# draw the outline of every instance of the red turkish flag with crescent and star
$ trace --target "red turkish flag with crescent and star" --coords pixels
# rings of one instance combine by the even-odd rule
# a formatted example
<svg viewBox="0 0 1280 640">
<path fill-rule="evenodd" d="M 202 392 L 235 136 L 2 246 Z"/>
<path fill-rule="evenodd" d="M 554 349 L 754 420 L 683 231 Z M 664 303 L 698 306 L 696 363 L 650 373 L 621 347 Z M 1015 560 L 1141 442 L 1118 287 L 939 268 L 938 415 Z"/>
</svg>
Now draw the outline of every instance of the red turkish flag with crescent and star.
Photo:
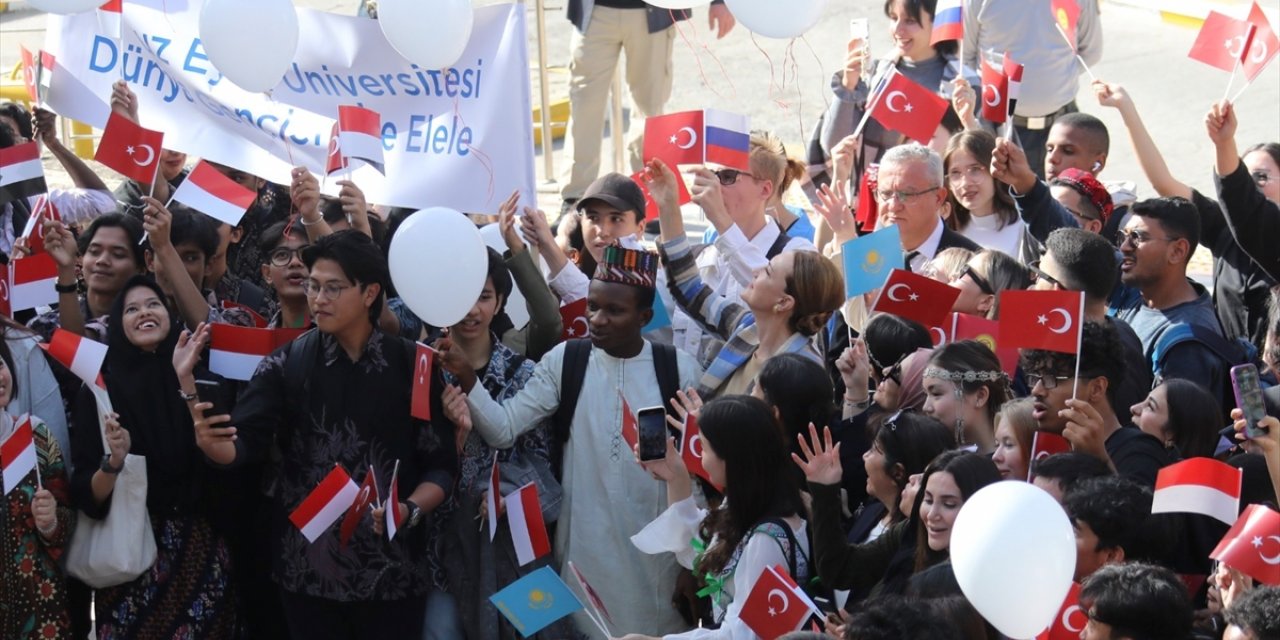
<svg viewBox="0 0 1280 640">
<path fill-rule="evenodd" d="M 1083 321 L 1084 292 L 1072 291 L 1007 290 L 1000 293 L 999 339 L 1001 348 L 1041 349 L 1067 353 L 1078 353 Z"/>
<path fill-rule="evenodd" d="M 432 366 L 434 353 L 432 349 L 419 342 L 416 347 L 414 376 L 411 406 L 411 416 L 424 420 L 431 420 L 431 403 L 430 399 L 431 389 Z"/>
<path fill-rule="evenodd" d="M 1036 431 L 1034 435 L 1031 454 L 1029 458 L 1030 464 L 1028 470 L 1027 481 L 1031 482 L 1034 478 L 1034 464 L 1043 459 L 1059 453 L 1067 453 L 1072 450 L 1070 442 L 1063 437 L 1059 435 L 1044 431 Z"/>
<path fill-rule="evenodd" d="M 946 99 L 895 71 L 871 108 L 871 116 L 886 128 L 897 131 L 922 144 L 927 144 L 933 137 L 949 105 Z"/>
<path fill-rule="evenodd" d="M 981 95 L 981 114 L 982 118 L 994 123 L 1002 123 L 1006 120 L 1008 109 L 1008 79 L 1002 70 L 983 58 L 981 65 L 982 82 Z"/>
<path fill-rule="evenodd" d="M 1036 636 L 1036 640 L 1077 640 L 1088 620 L 1087 614 L 1083 610 L 1079 603 L 1079 594 L 1081 585 L 1073 582 L 1063 604 L 1053 622 L 1047 630 Z"/>
<path fill-rule="evenodd" d="M 947 319 L 956 300 L 960 294 L 960 290 L 927 277 L 901 269 L 894 269 L 883 286 L 873 306 L 873 311 L 889 313 L 914 320 L 928 327 L 940 326 Z"/>
<path fill-rule="evenodd" d="M 589 324 L 587 316 L 587 299 L 583 298 L 574 302 L 565 305 L 560 308 L 563 329 L 562 330 L 561 341 L 577 338 L 587 338 L 590 334 Z"/>
<path fill-rule="evenodd" d="M 111 113 L 97 149 L 94 159 L 130 179 L 146 185 L 151 184 L 158 170 L 164 135 L 162 132 L 149 130 L 116 113 Z"/>
<path fill-rule="evenodd" d="M 1280 512 L 1259 504 L 1251 504 L 1242 513 L 1211 554 L 1210 558 L 1217 560 L 1247 575 L 1264 584 L 1280 585 Z"/>
<path fill-rule="evenodd" d="M 1247 42 L 1255 33 L 1257 26 L 1245 20 L 1239 20 L 1215 11 L 1210 10 L 1188 55 L 1192 59 L 1200 61 L 1224 71 L 1232 71 L 1237 63 L 1245 59 L 1246 53 L 1250 53 L 1251 44 Z"/>
<path fill-rule="evenodd" d="M 660 159 L 674 169 L 679 164 L 702 164 L 704 159 L 704 141 L 699 139 L 704 130 L 704 112 L 700 110 L 681 112 L 645 118 L 643 157 L 646 162 L 655 157 Z"/>
<path fill-rule="evenodd" d="M 773 566 L 765 569 L 756 580 L 741 610 L 740 619 L 763 640 L 774 640 L 797 629 L 814 614 L 818 614 L 818 610 L 798 586 L 784 568 Z"/>
<path fill-rule="evenodd" d="M 684 463 L 688 471 L 700 477 L 720 489 L 712 480 L 703 465 L 703 445 L 696 417 L 692 412 L 686 416 L 684 431 L 682 435 L 680 451 Z"/>
<path fill-rule="evenodd" d="M 1280 39 L 1272 29 L 1264 12 L 1257 2 L 1254 2 L 1247 20 L 1257 27 L 1250 49 L 1246 58 L 1242 60 L 1241 70 L 1250 82 L 1254 81 L 1271 59 L 1280 53 Z"/>
</svg>

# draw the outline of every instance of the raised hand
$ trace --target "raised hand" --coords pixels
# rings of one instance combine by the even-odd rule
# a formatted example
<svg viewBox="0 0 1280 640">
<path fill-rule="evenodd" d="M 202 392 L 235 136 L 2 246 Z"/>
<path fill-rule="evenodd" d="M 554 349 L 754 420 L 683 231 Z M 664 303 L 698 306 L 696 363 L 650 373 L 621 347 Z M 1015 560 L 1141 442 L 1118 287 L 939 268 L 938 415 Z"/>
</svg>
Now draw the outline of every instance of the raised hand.
<svg viewBox="0 0 1280 640">
<path fill-rule="evenodd" d="M 170 245 L 170 235 L 172 220 L 172 214 L 160 201 L 148 196 L 143 196 L 144 208 L 144 219 L 143 226 L 149 238 L 152 248 L 158 248 Z"/>
<path fill-rule="evenodd" d="M 714 4 L 709 7 L 708 16 L 708 28 L 716 33 L 718 39 L 722 39 L 729 34 L 736 24 L 736 20 L 726 6 L 722 4 Z"/>
<path fill-rule="evenodd" d="M 857 338 L 841 355 L 835 363 L 846 389 L 845 394 L 847 398 L 865 398 L 868 391 L 868 384 L 871 373 L 870 359 L 865 342 L 862 338 Z"/>
<path fill-rule="evenodd" d="M 1225 100 L 1213 104 L 1205 119 L 1205 123 L 1208 136 L 1215 145 L 1220 145 L 1228 141 L 1234 142 L 1234 138 L 1238 125 L 1233 104 Z"/>
<path fill-rule="evenodd" d="M 447 384 L 442 392 L 442 400 L 446 418 L 456 426 L 455 438 L 456 450 L 461 453 L 473 427 L 470 410 L 466 400 L 466 396 L 459 387 Z"/>
<path fill-rule="evenodd" d="M 194 332 L 184 329 L 179 336 L 173 355 L 173 364 L 177 377 L 181 380 L 192 375 L 195 367 L 198 363 L 204 348 L 208 342 L 211 329 L 207 323 L 200 323 Z"/>
<path fill-rule="evenodd" d="M 952 105 L 967 131 L 978 126 L 976 114 L 976 91 L 963 76 L 957 76 L 953 81 Z"/>
<path fill-rule="evenodd" d="M 112 112 L 122 116 L 135 123 L 139 123 L 137 96 L 123 79 L 113 82 L 110 103 Z"/>
<path fill-rule="evenodd" d="M 525 250 L 525 244 L 516 228 L 516 215 L 519 199 L 519 190 L 513 192 L 500 206 L 498 212 L 498 218 L 499 229 L 505 244 L 513 256 Z"/>
<path fill-rule="evenodd" d="M 690 191 L 692 201 L 702 208 L 708 220 L 720 231 L 722 227 L 727 228 L 731 223 L 723 197 L 722 188 L 718 176 L 712 171 L 704 167 L 698 167 L 693 170 L 694 181 Z"/>
<path fill-rule="evenodd" d="M 999 137 L 992 155 L 991 168 L 992 177 L 1012 186 L 1020 194 L 1027 194 L 1039 179 L 1030 166 L 1024 150 L 1009 140 Z"/>
<path fill-rule="evenodd" d="M 104 419 L 110 466 L 118 468 L 122 465 L 131 448 L 131 440 L 129 432 L 122 427 L 118 421 L 119 415 L 113 412 Z"/>
<path fill-rule="evenodd" d="M 292 169 L 292 181 L 290 187 L 290 196 L 294 205 L 305 221 L 313 222 L 320 218 L 319 205 L 319 182 L 306 168 L 299 166 Z"/>
<path fill-rule="evenodd" d="M 817 190 L 818 197 L 814 203 L 814 209 L 821 215 L 833 232 L 837 243 L 842 244 L 857 237 L 856 221 L 846 196 L 847 189 L 843 180 L 835 183 L 834 189 L 829 185 L 824 185 Z M 859 197 L 870 197 L 869 193 Z"/>
<path fill-rule="evenodd" d="M 1062 434 L 1072 445 L 1073 450 L 1090 454 L 1105 460 L 1109 459 L 1105 448 L 1104 421 L 1099 412 L 1088 401 L 1072 398 L 1065 401 L 1067 408 L 1059 411 L 1059 416 L 1067 421 Z"/>
<path fill-rule="evenodd" d="M 1128 94 L 1124 87 L 1118 84 L 1110 84 L 1097 80 L 1092 83 L 1091 87 L 1098 102 L 1101 106 L 1105 106 L 1123 110 L 1125 107 L 1129 107 L 1133 105 L 1132 99 Z"/>
<path fill-rule="evenodd" d="M 33 134 L 36 140 L 48 147 L 56 146 L 61 144 L 57 137 L 56 130 L 56 123 L 57 115 L 52 112 L 36 106 L 33 110 L 32 116 Z"/>
<path fill-rule="evenodd" d="M 847 182 L 851 177 L 861 149 L 862 135 L 858 134 L 844 137 L 832 150 L 833 176 L 833 183 Z"/>
<path fill-rule="evenodd" d="M 853 38 L 848 43 L 842 78 L 842 84 L 847 91 L 853 92 L 861 81 L 866 59 L 866 42 L 860 38 Z"/>
<path fill-rule="evenodd" d="M 829 485 L 839 484 L 842 478 L 842 467 L 839 455 L 840 443 L 834 444 L 829 426 L 824 428 L 824 436 L 820 440 L 816 427 L 810 422 L 809 429 L 810 433 L 808 442 L 803 434 L 798 434 L 797 439 L 804 457 L 791 453 L 792 458 L 804 473 L 807 481 L 814 484 Z"/>
<path fill-rule="evenodd" d="M 688 417 L 691 413 L 696 420 L 704 403 L 695 389 L 690 388 L 686 390 L 677 390 L 676 396 L 670 399 L 675 415 L 670 415 L 666 417 L 668 423 L 682 433 Z"/>
</svg>

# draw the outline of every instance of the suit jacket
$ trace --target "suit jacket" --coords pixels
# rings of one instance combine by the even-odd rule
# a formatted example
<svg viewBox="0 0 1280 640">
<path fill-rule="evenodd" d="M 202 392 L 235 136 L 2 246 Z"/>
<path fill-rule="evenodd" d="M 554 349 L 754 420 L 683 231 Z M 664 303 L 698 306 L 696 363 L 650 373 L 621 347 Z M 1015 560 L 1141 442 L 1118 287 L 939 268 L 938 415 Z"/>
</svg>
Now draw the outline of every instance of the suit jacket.
<svg viewBox="0 0 1280 640">
<path fill-rule="evenodd" d="M 960 248 L 969 250 L 975 252 L 981 251 L 982 247 L 967 237 L 949 228 L 944 228 L 937 248 L 937 252 L 950 248 Z"/>
</svg>

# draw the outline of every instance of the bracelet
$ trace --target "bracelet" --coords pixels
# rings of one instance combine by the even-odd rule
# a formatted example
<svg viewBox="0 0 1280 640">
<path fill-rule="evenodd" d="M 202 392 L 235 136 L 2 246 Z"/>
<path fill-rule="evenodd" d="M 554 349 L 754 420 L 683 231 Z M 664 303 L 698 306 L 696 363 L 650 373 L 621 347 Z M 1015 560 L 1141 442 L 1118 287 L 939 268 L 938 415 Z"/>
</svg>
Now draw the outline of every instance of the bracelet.
<svg viewBox="0 0 1280 640">
<path fill-rule="evenodd" d="M 74 294 L 78 292 L 78 283 L 74 282 L 70 284 L 65 285 L 59 282 L 55 282 L 54 288 L 57 293 L 62 294 Z"/>
<path fill-rule="evenodd" d="M 872 399 L 870 395 L 860 401 L 853 400 L 846 394 L 844 397 L 844 404 L 858 409 L 865 409 L 869 407 L 872 401 Z"/>
<path fill-rule="evenodd" d="M 179 387 L 178 394 L 185 402 L 192 402 L 198 400 L 198 396 L 197 393 L 187 393 Z"/>
<path fill-rule="evenodd" d="M 299 216 L 299 220 L 303 226 L 313 226 L 325 222 L 322 216 L 316 220 L 312 222 L 307 221 L 304 216 Z"/>
<path fill-rule="evenodd" d="M 47 540 L 51 540 L 58 529 L 58 524 L 56 518 L 53 526 L 48 530 L 44 530 L 37 525 L 36 528 L 37 532 L 44 538 Z"/>
</svg>

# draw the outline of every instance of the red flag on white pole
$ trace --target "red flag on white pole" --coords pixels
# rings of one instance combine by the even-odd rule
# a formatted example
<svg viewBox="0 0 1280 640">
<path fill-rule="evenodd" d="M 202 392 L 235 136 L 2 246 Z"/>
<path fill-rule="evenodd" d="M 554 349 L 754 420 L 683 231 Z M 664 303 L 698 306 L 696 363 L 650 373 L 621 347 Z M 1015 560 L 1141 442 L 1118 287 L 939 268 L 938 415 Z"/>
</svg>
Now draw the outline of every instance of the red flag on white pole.
<svg viewBox="0 0 1280 640">
<path fill-rule="evenodd" d="M 108 346 L 68 331 L 58 328 L 54 333 L 50 342 L 45 348 L 48 354 L 89 385 L 96 385 Z"/>
<path fill-rule="evenodd" d="M 356 158 L 364 161 L 381 173 L 385 173 L 383 148 L 381 134 L 381 117 L 378 112 L 362 107 L 351 105 L 339 105 L 338 110 L 338 147 L 345 159 Z"/>
<path fill-rule="evenodd" d="M 1158 470 L 1151 513 L 1188 512 L 1211 516 L 1230 525 L 1238 519 L 1242 479 L 1242 469 L 1210 458 L 1194 457 Z"/>
<path fill-rule="evenodd" d="M 785 570 L 777 567 L 767 567 L 758 577 L 743 606 L 740 617 L 747 626 L 764 640 L 772 640 L 798 629 L 812 615 L 818 611 L 816 607 L 798 588 Z"/>
<path fill-rule="evenodd" d="M 396 460 L 393 469 L 389 490 L 389 495 L 387 500 L 384 505 L 384 516 L 388 539 L 393 540 L 402 521 L 400 517 L 399 509 L 398 470 L 400 461 Z"/>
<path fill-rule="evenodd" d="M 703 465 L 703 445 L 697 420 L 691 411 L 686 417 L 681 443 L 681 453 L 682 459 L 688 471 L 702 478 L 708 482 L 714 484 Z"/>
<path fill-rule="evenodd" d="M 260 329 L 252 327 L 243 327 L 221 323 L 210 324 L 209 370 L 227 378 L 246 381 L 251 379 L 261 360 L 277 348 L 291 341 L 304 331 L 299 329 Z"/>
<path fill-rule="evenodd" d="M 346 472 L 337 464 L 319 484 L 290 515 L 290 520 L 311 543 L 318 538 L 351 507 L 358 493 L 357 487 Z"/>
<path fill-rule="evenodd" d="M 9 304 L 11 312 L 15 312 L 56 303 L 58 299 L 56 288 L 58 267 L 55 260 L 47 253 L 40 253 L 11 261 L 7 271 Z"/>
<path fill-rule="evenodd" d="M 431 420 L 431 381 L 434 350 L 421 343 L 417 343 L 416 347 L 414 376 L 411 401 L 411 416 L 423 420 Z"/>
<path fill-rule="evenodd" d="M 20 421 L 14 431 L 0 446 L 0 466 L 3 470 L 3 489 L 5 496 L 20 483 L 37 465 L 37 456 L 30 418 L 26 417 Z"/>
<path fill-rule="evenodd" d="M 1210 558 L 1217 560 L 1265 584 L 1280 585 L 1280 513 L 1264 505 L 1252 504 L 1246 508 L 1210 554 Z"/>
<path fill-rule="evenodd" d="M 173 200 L 233 227 L 237 226 L 247 209 L 253 204 L 257 197 L 255 192 L 242 186 L 224 175 L 207 162 L 201 160 L 172 195 Z"/>
<path fill-rule="evenodd" d="M 504 498 L 508 521 L 519 565 L 524 566 L 550 553 L 551 547 L 542 513 L 536 484 L 530 482 Z"/>
<path fill-rule="evenodd" d="M 629 449 L 633 449 L 637 446 L 639 441 L 638 424 L 636 416 L 629 406 L 628 402 L 619 389 L 618 393 L 622 406 L 622 414 L 621 434 Z"/>
<path fill-rule="evenodd" d="M 375 472 L 373 467 L 369 466 L 363 481 L 352 505 L 347 511 L 340 526 L 340 545 L 345 548 L 360 522 L 376 502 L 377 489 Z"/>
<path fill-rule="evenodd" d="M 97 150 L 94 159 L 130 179 L 146 185 L 151 184 L 159 168 L 159 161 L 164 136 L 162 132 L 149 130 L 114 112 L 109 117 Z"/>
</svg>

